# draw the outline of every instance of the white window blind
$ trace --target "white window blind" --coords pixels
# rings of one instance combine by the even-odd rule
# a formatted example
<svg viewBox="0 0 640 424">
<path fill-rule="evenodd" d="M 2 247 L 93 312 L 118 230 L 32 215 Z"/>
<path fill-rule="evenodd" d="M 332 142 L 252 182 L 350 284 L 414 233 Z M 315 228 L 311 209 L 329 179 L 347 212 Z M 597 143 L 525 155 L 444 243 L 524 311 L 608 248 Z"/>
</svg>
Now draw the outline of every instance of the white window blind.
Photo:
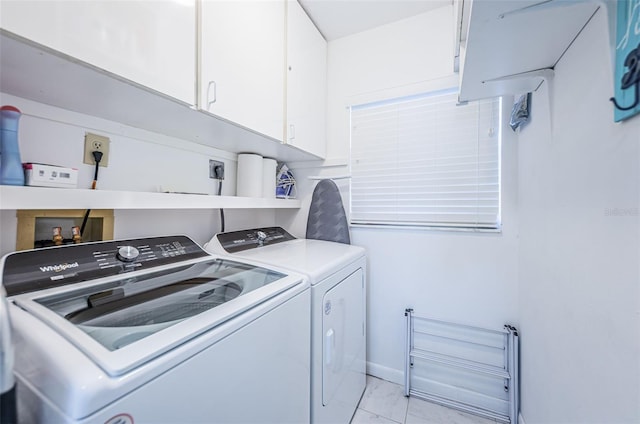
<svg viewBox="0 0 640 424">
<path fill-rule="evenodd" d="M 500 100 L 494 99 L 457 105 L 457 93 L 451 90 L 351 107 L 351 186 L 350 219 L 352 224 L 373 225 L 457 227 L 480 229 L 494 229 L 500 227 Z"/>
</svg>

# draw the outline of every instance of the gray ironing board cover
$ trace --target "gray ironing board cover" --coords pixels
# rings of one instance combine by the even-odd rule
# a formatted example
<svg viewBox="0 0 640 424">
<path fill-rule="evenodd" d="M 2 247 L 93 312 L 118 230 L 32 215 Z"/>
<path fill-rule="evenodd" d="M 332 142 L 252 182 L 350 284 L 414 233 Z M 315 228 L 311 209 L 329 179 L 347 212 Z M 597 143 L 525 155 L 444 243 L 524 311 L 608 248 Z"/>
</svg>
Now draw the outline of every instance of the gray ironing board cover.
<svg viewBox="0 0 640 424">
<path fill-rule="evenodd" d="M 313 239 L 331 241 L 347 244 L 350 244 L 349 230 L 346 215 L 339 190 L 334 181 L 327 179 L 318 182 L 314 190 L 312 197 L 308 218 L 306 234 L 306 239 Z"/>
</svg>

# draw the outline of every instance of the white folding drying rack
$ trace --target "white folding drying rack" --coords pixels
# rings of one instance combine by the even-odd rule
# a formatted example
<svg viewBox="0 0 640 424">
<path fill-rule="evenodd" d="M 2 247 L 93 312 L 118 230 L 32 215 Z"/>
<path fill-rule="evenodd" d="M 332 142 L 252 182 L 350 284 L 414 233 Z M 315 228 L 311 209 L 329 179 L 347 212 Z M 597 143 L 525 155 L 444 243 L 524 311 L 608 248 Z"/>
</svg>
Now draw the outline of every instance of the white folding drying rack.
<svg viewBox="0 0 640 424">
<path fill-rule="evenodd" d="M 487 418 L 506 423 L 517 424 L 519 411 L 519 336 L 516 328 L 505 324 L 504 329 L 496 330 L 455 323 L 414 315 L 413 310 L 408 307 L 405 311 L 406 323 L 405 396 L 412 396 Z"/>
</svg>

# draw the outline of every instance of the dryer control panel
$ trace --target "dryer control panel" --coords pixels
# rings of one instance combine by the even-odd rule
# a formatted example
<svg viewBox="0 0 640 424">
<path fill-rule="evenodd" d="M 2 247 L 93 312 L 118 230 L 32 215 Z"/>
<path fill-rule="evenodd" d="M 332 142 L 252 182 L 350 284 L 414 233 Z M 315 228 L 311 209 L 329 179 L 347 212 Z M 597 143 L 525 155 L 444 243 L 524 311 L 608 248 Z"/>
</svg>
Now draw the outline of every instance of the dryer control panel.
<svg viewBox="0 0 640 424">
<path fill-rule="evenodd" d="M 217 240 L 225 251 L 229 253 L 233 253 L 241 251 L 270 245 L 296 239 L 281 227 L 266 227 L 232 232 L 220 233 L 216 235 Z"/>
</svg>

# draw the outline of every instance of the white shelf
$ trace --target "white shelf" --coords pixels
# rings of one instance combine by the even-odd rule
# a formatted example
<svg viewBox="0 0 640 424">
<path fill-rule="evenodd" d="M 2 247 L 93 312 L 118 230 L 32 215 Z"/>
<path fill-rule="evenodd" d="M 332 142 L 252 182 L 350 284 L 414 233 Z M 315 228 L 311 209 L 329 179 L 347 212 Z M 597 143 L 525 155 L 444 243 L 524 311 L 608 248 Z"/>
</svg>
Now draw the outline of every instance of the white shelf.
<svg viewBox="0 0 640 424">
<path fill-rule="evenodd" d="M 599 8 L 598 1 L 555 1 L 549 2 L 477 0 L 473 0 L 466 35 L 466 42 L 461 65 L 461 76 L 459 97 L 461 101 L 474 100 L 512 94 L 520 94 L 536 90 L 544 80 L 553 78 L 553 69 L 580 32 Z"/>
<path fill-rule="evenodd" d="M 293 199 L 276 199 L 188 194 L 141 192 L 100 190 L 50 188 L 18 186 L 0 186 L 0 210 L 49 209 L 220 209 L 296 209 L 301 207 L 301 201 Z"/>
<path fill-rule="evenodd" d="M 102 118 L 234 153 L 251 152 L 282 161 L 318 161 L 319 157 L 200 110 L 196 110 L 193 106 L 90 65 L 0 29 L 0 43 L 2 51 L 0 58 L 0 91 L 19 97 L 77 112 Z"/>
</svg>

